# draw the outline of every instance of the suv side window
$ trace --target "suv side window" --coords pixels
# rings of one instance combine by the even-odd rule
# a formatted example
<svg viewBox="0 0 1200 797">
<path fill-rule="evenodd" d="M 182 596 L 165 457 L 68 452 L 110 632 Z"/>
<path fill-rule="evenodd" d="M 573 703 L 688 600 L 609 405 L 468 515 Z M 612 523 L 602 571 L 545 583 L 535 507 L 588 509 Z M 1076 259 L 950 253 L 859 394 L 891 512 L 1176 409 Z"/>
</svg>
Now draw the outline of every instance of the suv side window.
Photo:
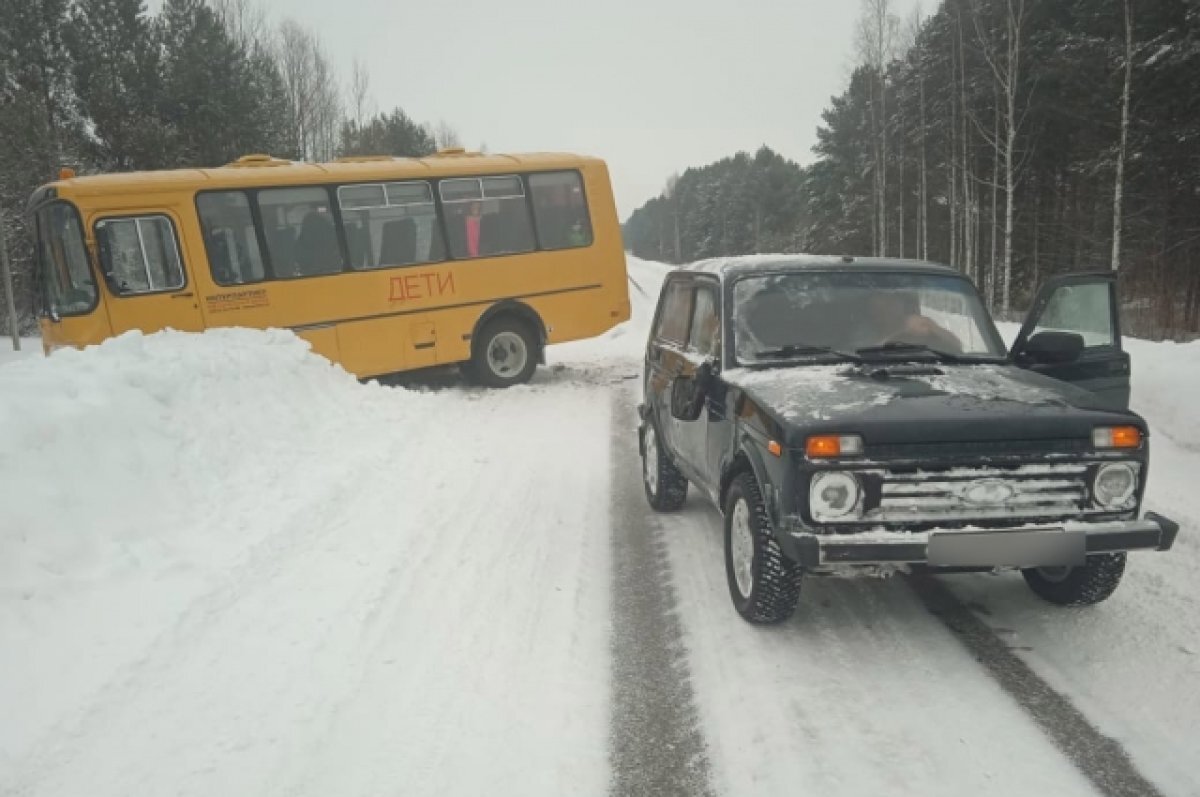
<svg viewBox="0 0 1200 797">
<path fill-rule="evenodd" d="M 716 356 L 719 352 L 720 326 L 716 303 L 716 291 L 712 286 L 700 285 L 696 291 L 690 331 L 686 351 L 694 352 L 705 358 Z"/>
<path fill-rule="evenodd" d="M 691 285 L 680 280 L 676 280 L 668 284 L 655 335 L 657 340 L 683 346 L 687 339 L 694 291 Z"/>
</svg>

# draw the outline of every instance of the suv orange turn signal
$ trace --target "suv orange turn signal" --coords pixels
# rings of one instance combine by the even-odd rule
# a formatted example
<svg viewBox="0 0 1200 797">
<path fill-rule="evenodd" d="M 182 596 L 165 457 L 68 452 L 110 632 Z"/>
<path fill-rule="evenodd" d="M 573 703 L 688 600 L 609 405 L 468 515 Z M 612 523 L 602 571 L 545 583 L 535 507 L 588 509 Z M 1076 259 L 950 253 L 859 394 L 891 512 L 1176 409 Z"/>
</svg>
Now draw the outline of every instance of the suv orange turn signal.
<svg viewBox="0 0 1200 797">
<path fill-rule="evenodd" d="M 1141 446 L 1142 440 L 1141 430 L 1133 426 L 1117 426 L 1115 427 L 1098 427 L 1093 430 L 1093 444 L 1096 449 L 1135 449 Z"/>
<path fill-rule="evenodd" d="M 808 458 L 833 458 L 847 456 L 855 456 L 863 454 L 863 443 L 862 438 L 856 435 L 820 435 L 807 438 L 805 450 Z"/>
</svg>

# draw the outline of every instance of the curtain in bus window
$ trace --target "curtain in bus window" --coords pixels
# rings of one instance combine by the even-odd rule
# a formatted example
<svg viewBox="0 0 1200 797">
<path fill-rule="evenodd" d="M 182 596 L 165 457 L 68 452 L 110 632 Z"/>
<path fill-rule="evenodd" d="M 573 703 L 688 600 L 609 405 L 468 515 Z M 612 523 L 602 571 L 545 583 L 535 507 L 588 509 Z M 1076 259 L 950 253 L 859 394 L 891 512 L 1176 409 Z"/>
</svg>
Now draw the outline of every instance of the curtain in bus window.
<svg viewBox="0 0 1200 797">
<path fill-rule="evenodd" d="M 185 279 L 171 223 L 163 216 L 139 217 L 101 220 L 95 225 L 101 263 L 105 275 L 115 292 L 126 295 L 174 290 L 184 287 Z"/>
<path fill-rule="evenodd" d="M 248 198 L 240 191 L 201 193 L 196 200 L 209 264 L 214 281 L 220 285 L 235 285 L 261 281 L 266 277 Z"/>
<path fill-rule="evenodd" d="M 435 262 L 445 259 L 431 186 L 425 182 L 409 182 L 342 186 L 337 192 L 352 268 L 367 269 Z"/>
<path fill-rule="evenodd" d="M 270 260 L 275 278 L 303 277 L 337 273 L 343 270 L 343 260 L 336 228 L 333 219 L 327 191 L 322 188 L 289 188 L 261 190 L 257 198 Z"/>
<path fill-rule="evenodd" d="M 567 171 L 528 175 L 528 182 L 533 202 L 540 248 L 549 250 L 590 246 L 593 239 L 591 226 L 581 181 L 578 172 Z"/>
<path fill-rule="evenodd" d="M 64 203 L 56 203 L 39 211 L 37 220 L 40 276 L 46 308 L 57 315 L 76 315 L 89 312 L 95 305 L 98 298 L 97 289 L 90 270 L 83 242 L 82 228 L 74 208 Z"/>
<path fill-rule="evenodd" d="M 441 180 L 439 187 L 446 212 L 451 254 L 457 259 L 471 258 L 532 251 L 534 247 L 531 221 L 520 178 L 516 176 L 493 177 Z"/>
</svg>

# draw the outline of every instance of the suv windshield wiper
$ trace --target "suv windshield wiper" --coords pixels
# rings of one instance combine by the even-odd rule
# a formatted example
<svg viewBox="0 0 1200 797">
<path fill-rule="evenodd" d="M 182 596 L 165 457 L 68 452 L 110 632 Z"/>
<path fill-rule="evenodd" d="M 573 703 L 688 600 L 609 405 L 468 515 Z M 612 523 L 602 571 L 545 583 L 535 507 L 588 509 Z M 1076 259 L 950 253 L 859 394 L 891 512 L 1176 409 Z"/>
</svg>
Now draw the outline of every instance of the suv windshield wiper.
<svg viewBox="0 0 1200 797">
<path fill-rule="evenodd" d="M 870 358 L 880 355 L 923 355 L 943 362 L 952 363 L 977 362 L 984 358 L 970 357 L 965 357 L 933 348 L 927 345 L 901 342 L 890 342 L 882 345 L 859 348 L 855 352 L 862 358 Z M 898 359 L 890 356 L 887 359 Z"/>
<path fill-rule="evenodd" d="M 806 356 L 829 355 L 845 360 L 858 363 L 864 361 L 857 354 L 841 351 L 829 346 L 808 345 L 800 344 L 790 344 L 781 347 L 754 352 L 755 359 L 769 358 L 768 359 Z"/>
</svg>

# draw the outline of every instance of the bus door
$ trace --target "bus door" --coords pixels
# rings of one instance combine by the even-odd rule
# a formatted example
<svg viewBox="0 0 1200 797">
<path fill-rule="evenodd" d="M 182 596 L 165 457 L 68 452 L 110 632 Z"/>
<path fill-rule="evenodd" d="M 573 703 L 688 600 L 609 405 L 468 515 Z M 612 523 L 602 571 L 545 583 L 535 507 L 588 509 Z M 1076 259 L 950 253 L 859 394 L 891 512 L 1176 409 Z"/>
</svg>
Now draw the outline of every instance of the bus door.
<svg viewBox="0 0 1200 797">
<path fill-rule="evenodd" d="M 197 290 L 187 273 L 177 219 L 163 211 L 148 211 L 144 213 L 100 217 L 94 220 L 93 227 L 100 270 L 111 297 L 107 302 L 108 312 L 114 335 L 135 329 L 149 334 L 169 327 L 181 331 L 200 332 L 204 327 Z"/>
</svg>

